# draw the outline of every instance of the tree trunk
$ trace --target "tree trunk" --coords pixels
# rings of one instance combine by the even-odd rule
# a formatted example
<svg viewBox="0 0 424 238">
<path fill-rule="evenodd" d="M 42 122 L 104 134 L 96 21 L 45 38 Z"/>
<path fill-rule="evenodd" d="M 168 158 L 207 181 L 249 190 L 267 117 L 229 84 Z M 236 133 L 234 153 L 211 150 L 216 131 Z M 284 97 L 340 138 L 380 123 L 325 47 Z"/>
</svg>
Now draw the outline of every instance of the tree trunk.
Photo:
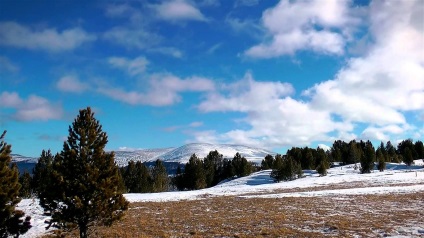
<svg viewBox="0 0 424 238">
<path fill-rule="evenodd" d="M 80 238 L 88 238 L 88 228 L 86 224 L 79 224 Z"/>
</svg>

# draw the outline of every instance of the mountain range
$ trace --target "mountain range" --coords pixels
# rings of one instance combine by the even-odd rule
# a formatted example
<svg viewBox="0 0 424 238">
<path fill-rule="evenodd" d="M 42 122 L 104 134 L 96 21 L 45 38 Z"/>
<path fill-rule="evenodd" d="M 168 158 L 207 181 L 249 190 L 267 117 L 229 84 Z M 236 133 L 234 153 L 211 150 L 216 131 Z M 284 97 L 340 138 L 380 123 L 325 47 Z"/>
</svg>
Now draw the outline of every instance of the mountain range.
<svg viewBox="0 0 424 238">
<path fill-rule="evenodd" d="M 244 156 L 249 161 L 257 163 L 260 163 L 263 158 L 268 154 L 276 154 L 272 152 L 262 149 L 239 145 L 219 144 L 197 143 L 192 143 L 180 147 L 174 148 L 143 149 L 137 150 L 121 150 L 115 151 L 115 160 L 118 166 L 126 166 L 130 160 L 145 162 L 152 162 L 160 158 L 163 162 L 181 163 L 183 164 L 188 162 L 191 155 L 195 154 L 200 158 L 204 158 L 211 151 L 216 150 L 223 155 L 224 158 L 232 159 L 237 152 Z M 19 164 L 17 165 L 28 164 L 33 164 L 37 163 L 38 158 L 24 156 L 17 154 L 12 154 L 12 162 Z"/>
</svg>

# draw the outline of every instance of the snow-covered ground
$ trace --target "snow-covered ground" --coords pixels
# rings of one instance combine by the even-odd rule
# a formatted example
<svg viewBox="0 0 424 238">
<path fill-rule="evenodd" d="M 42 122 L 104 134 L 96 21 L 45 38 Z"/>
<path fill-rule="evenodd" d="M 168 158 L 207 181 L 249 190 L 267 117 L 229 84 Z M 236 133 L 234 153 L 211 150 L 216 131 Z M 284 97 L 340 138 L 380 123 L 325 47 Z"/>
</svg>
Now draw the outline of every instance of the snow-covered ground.
<svg viewBox="0 0 424 238">
<path fill-rule="evenodd" d="M 145 194 L 125 194 L 126 199 L 131 202 L 157 202 L 187 200 L 203 199 L 207 197 L 220 196 L 239 196 L 247 198 L 266 198 L 316 196 L 329 196 L 350 195 L 412 193 L 420 191 L 424 191 L 424 165 L 422 160 L 417 160 L 413 166 L 407 166 L 403 164 L 398 164 L 388 163 L 387 168 L 383 173 L 376 170 L 369 174 L 360 174 L 359 171 L 354 169 L 352 165 L 337 167 L 329 169 L 327 176 L 321 177 L 314 171 L 304 171 L 304 177 L 293 181 L 276 183 L 269 177 L 270 170 L 257 172 L 249 176 L 225 182 L 211 188 L 193 191 L 183 191 Z M 23 210 L 26 214 L 32 217 L 31 222 L 33 226 L 28 233 L 21 237 L 35 237 L 45 232 L 45 225 L 44 221 L 46 218 L 42 216 L 42 210 L 37 204 L 37 200 L 25 199 L 19 204 L 18 208 Z"/>
</svg>

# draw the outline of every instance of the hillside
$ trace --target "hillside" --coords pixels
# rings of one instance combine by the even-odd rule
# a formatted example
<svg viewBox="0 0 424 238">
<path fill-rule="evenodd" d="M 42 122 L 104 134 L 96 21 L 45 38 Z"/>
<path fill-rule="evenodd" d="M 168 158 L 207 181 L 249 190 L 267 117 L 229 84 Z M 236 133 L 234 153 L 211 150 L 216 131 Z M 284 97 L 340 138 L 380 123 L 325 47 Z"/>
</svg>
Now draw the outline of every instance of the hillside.
<svg viewBox="0 0 424 238">
<path fill-rule="evenodd" d="M 146 162 L 151 162 L 160 159 L 166 162 L 187 163 L 192 154 L 196 154 L 200 158 L 204 158 L 211 151 L 218 150 L 219 153 L 223 154 L 223 158 L 232 158 L 237 152 L 246 157 L 247 160 L 252 162 L 259 163 L 268 154 L 276 154 L 266 150 L 240 145 L 215 144 L 201 143 L 192 143 L 176 148 L 154 149 L 150 149 L 130 151 L 116 151 L 115 160 L 119 166 L 126 166 L 130 160 Z"/>
<path fill-rule="evenodd" d="M 217 150 L 226 158 L 231 159 L 238 152 L 249 161 L 257 163 L 260 163 L 263 158 L 268 154 L 274 154 L 276 153 L 262 149 L 240 145 L 214 144 L 202 143 L 192 143 L 176 148 L 162 148 L 152 149 L 130 150 L 129 151 L 121 150 L 115 151 L 115 160 L 118 166 L 122 167 L 127 165 L 129 161 L 153 162 L 159 158 L 165 162 L 180 163 L 187 163 L 191 155 L 195 154 L 200 158 L 204 158 L 211 151 Z M 37 163 L 38 158 L 28 157 L 17 154 L 12 154 L 12 162 L 17 163 L 18 167 L 31 171 L 32 167 Z"/>
</svg>

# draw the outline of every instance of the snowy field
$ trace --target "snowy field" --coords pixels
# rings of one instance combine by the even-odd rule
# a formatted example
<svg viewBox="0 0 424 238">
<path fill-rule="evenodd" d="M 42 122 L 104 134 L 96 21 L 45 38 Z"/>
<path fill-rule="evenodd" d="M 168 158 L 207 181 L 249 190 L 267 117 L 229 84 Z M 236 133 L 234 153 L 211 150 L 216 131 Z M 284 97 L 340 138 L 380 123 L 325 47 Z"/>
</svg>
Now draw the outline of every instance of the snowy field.
<svg viewBox="0 0 424 238">
<path fill-rule="evenodd" d="M 369 174 L 360 174 L 358 170 L 354 170 L 352 165 L 332 168 L 328 170 L 328 175 L 324 177 L 320 177 L 315 171 L 304 171 L 304 177 L 293 181 L 276 183 L 269 177 L 270 170 L 257 172 L 249 176 L 224 182 L 214 187 L 195 191 L 184 191 L 144 194 L 124 194 L 128 201 L 132 202 L 162 202 L 188 200 L 200 200 L 213 197 L 234 196 L 253 199 L 262 198 L 303 197 L 317 197 L 330 196 L 330 197 L 363 195 L 384 194 L 400 194 L 420 192 L 424 192 L 424 170 L 422 160 L 416 160 L 415 165 L 409 166 L 402 164 L 387 164 L 387 168 L 383 173 L 376 170 Z M 23 199 L 17 208 L 22 210 L 28 215 L 32 217 L 31 222 L 33 226 L 28 233 L 20 237 L 36 237 L 45 233 L 45 225 L 44 221 L 46 218 L 42 216 L 42 210 L 37 204 L 37 200 L 29 199 Z M 404 227 L 399 229 L 409 229 L 407 234 L 416 234 L 416 236 L 424 236 L 424 226 Z"/>
</svg>

